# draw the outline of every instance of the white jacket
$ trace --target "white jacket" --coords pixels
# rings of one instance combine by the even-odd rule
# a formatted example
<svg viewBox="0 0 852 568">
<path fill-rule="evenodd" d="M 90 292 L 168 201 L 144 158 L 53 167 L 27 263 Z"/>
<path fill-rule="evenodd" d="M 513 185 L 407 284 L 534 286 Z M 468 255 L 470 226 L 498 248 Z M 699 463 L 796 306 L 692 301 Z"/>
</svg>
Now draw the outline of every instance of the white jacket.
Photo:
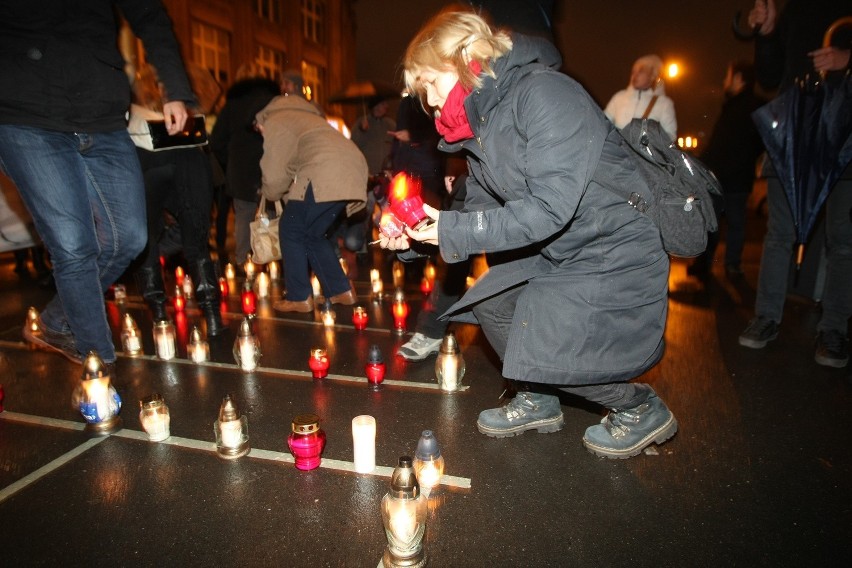
<svg viewBox="0 0 852 568">
<path fill-rule="evenodd" d="M 658 98 L 648 118 L 658 121 L 664 131 L 672 140 L 676 140 L 677 126 L 673 101 L 665 95 L 661 84 L 655 89 L 650 89 L 639 91 L 630 86 L 616 93 L 611 99 L 604 110 L 605 114 L 616 127 L 620 129 L 625 127 L 633 118 L 641 118 L 655 93 Z"/>
</svg>

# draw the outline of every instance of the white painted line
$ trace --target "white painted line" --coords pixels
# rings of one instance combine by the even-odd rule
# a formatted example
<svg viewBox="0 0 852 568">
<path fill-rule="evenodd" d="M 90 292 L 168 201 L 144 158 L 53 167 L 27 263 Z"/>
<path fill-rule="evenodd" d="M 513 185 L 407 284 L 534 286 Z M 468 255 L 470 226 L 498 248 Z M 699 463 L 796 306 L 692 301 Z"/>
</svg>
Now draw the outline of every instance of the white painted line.
<svg viewBox="0 0 852 568">
<path fill-rule="evenodd" d="M 85 427 L 82 423 L 11 412 L 4 412 L 0 414 L 0 419 L 68 429 L 81 430 Z M 160 443 L 180 447 L 211 452 L 216 452 L 216 446 L 214 442 L 191 439 L 174 436 L 170 437 Z M 295 463 L 292 454 L 257 448 L 251 448 L 249 454 L 244 457 L 284 463 Z M 346 461 L 327 458 L 322 458 L 320 467 L 326 469 L 355 473 L 354 463 Z M 471 478 L 444 475 L 440 483 L 446 486 L 463 489 L 471 489 Z M 123 428 L 110 435 L 117 437 L 142 441 L 148 441 L 148 437 L 144 432 Z M 390 478 L 394 468 L 386 466 L 376 466 L 375 470 L 365 475 L 370 475 Z M 105 439 L 107 435 L 97 441 Z"/>
<path fill-rule="evenodd" d="M 0 491 L 0 503 L 1 503 L 21 490 L 48 474 L 59 468 L 91 448 L 105 440 L 107 437 L 99 437 L 90 439 L 68 452 L 6 487 Z"/>
</svg>

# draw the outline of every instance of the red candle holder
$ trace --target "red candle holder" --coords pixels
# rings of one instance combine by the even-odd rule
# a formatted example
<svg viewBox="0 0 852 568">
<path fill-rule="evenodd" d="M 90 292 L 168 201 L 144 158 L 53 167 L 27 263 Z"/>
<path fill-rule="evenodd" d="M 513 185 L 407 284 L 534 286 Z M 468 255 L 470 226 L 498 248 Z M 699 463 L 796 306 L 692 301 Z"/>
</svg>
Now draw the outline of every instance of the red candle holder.
<svg viewBox="0 0 852 568">
<path fill-rule="evenodd" d="M 176 283 L 182 283 L 185 275 L 184 268 L 183 270 L 182 266 L 177 266 L 175 270 L 175 279 Z"/>
<path fill-rule="evenodd" d="M 369 384 L 375 388 L 379 386 L 383 381 L 386 373 L 386 367 L 379 346 L 374 344 L 370 348 L 368 361 L 365 367 L 365 372 Z"/>
<path fill-rule="evenodd" d="M 327 377 L 330 364 L 326 349 L 322 348 L 312 348 L 309 360 L 308 365 L 312 372 L 314 379 L 321 379 Z"/>
<path fill-rule="evenodd" d="M 431 292 L 433 288 L 432 283 L 425 275 L 421 281 L 420 289 L 423 294 L 427 295 Z"/>
<path fill-rule="evenodd" d="M 416 179 L 410 178 L 403 173 L 399 173 L 391 180 L 392 188 L 389 197 L 389 210 L 398 219 L 414 230 L 418 229 L 430 220 L 423 208 L 423 202 L 420 195 L 421 191 L 420 184 Z"/>
<path fill-rule="evenodd" d="M 352 320 L 354 327 L 358 330 L 363 330 L 366 328 L 369 318 L 366 309 L 357 305 L 353 310 Z"/>
<path fill-rule="evenodd" d="M 219 281 L 220 294 L 223 299 L 229 295 L 230 289 L 226 277 L 220 277 Z"/>
<path fill-rule="evenodd" d="M 321 455 L 326 442 L 326 434 L 319 427 L 319 417 L 312 414 L 298 415 L 292 422 L 292 431 L 287 438 L 288 446 L 295 459 L 295 468 L 302 470 L 311 470 L 317 468 L 321 462 Z"/>
<path fill-rule="evenodd" d="M 180 313 L 184 311 L 186 304 L 186 299 L 183 293 L 182 287 L 179 285 L 175 285 L 175 294 L 173 300 L 173 305 L 176 313 Z"/>
<path fill-rule="evenodd" d="M 379 224 L 379 229 L 382 234 L 383 235 L 389 238 L 393 238 L 401 236 L 404 232 L 404 224 L 390 211 L 387 210 L 382 213 Z"/>
<path fill-rule="evenodd" d="M 257 306 L 257 297 L 250 284 L 246 281 L 246 285 L 243 290 L 241 296 L 242 311 L 247 316 L 253 316 L 256 314 Z"/>
<path fill-rule="evenodd" d="M 394 326 L 396 330 L 401 332 L 406 329 L 406 321 L 409 311 L 407 303 L 403 300 L 396 300 L 393 305 L 392 310 L 394 322 Z"/>
</svg>

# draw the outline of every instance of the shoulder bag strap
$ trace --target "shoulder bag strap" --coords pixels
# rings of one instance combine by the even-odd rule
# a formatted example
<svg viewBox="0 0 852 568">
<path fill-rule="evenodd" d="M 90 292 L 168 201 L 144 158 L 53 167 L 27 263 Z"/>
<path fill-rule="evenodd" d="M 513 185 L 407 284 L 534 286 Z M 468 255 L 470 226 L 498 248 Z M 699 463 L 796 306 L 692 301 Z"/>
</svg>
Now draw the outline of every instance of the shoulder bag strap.
<svg viewBox="0 0 852 568">
<path fill-rule="evenodd" d="M 658 98 L 658 95 L 654 95 L 650 101 L 646 109 L 641 118 L 643 119 L 643 120 L 648 118 Z"/>
</svg>

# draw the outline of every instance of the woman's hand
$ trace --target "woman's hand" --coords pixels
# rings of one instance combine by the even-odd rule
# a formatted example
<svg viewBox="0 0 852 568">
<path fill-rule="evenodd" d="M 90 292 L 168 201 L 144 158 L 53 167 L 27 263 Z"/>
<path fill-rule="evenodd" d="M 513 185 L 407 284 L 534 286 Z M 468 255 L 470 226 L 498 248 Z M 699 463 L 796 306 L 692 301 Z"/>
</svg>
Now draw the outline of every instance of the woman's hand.
<svg viewBox="0 0 852 568">
<path fill-rule="evenodd" d="M 814 68 L 819 72 L 826 72 L 846 69 L 849 64 L 850 56 L 850 50 L 846 50 L 831 46 L 809 52 L 808 55 L 813 58 Z"/>
<path fill-rule="evenodd" d="M 438 223 L 440 211 L 424 203 L 423 206 L 424 211 L 432 221 L 424 227 L 416 231 L 406 227 L 406 233 L 409 238 L 416 241 L 435 245 L 439 245 L 438 238 Z"/>
<path fill-rule="evenodd" d="M 184 102 L 180 101 L 169 101 L 163 105 L 163 112 L 165 125 L 169 135 L 175 135 L 183 130 L 188 117 L 188 113 Z"/>
<path fill-rule="evenodd" d="M 748 23 L 751 28 L 758 29 L 759 33 L 764 36 L 771 34 L 774 31 L 778 15 L 774 0 L 756 0 L 754 8 L 749 12 L 748 19 Z"/>
</svg>

